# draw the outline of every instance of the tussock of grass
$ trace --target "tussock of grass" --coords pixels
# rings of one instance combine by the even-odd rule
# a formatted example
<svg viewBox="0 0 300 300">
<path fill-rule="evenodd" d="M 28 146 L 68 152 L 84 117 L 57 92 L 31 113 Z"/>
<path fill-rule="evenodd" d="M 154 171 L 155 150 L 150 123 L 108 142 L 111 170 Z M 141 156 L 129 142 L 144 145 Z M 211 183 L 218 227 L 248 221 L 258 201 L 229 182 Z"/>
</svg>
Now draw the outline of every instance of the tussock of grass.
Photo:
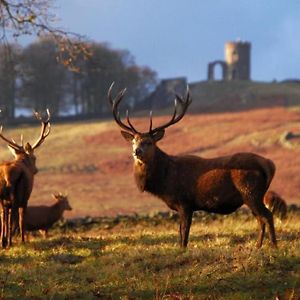
<svg viewBox="0 0 300 300">
<path fill-rule="evenodd" d="M 299 240 L 300 212 L 290 213 L 287 221 L 277 224 L 279 250 L 271 249 L 267 238 L 261 250 L 255 249 L 256 231 L 256 220 L 248 213 L 236 213 L 226 217 L 202 214 L 194 217 L 188 249 L 180 249 L 177 243 L 178 221 L 175 216 L 157 215 L 150 217 L 134 217 L 102 218 L 95 222 L 88 218 L 80 225 L 68 223 L 53 230 L 49 239 L 45 240 L 39 237 L 31 237 L 30 242 L 24 245 L 16 245 L 8 250 L 2 250 L 0 260 L 1 264 L 0 275 L 0 298 L 67 299 L 246 299 L 274 299 L 276 295 L 281 297 L 289 293 L 299 293 L 300 285 L 300 244 Z"/>
</svg>

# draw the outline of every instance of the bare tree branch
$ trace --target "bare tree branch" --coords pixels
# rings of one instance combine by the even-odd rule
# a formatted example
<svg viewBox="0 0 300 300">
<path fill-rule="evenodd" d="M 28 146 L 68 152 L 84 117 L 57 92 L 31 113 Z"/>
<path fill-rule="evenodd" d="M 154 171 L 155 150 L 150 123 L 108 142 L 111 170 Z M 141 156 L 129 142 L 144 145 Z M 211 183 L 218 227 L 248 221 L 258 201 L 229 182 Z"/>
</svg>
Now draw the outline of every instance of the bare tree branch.
<svg viewBox="0 0 300 300">
<path fill-rule="evenodd" d="M 54 14 L 50 12 L 54 10 L 53 0 L 0 0 L 0 27 L 1 31 L 0 38 L 0 42 L 7 43 L 8 39 L 12 38 L 16 39 L 21 36 L 28 35 L 35 35 L 39 37 L 44 35 L 51 36 L 59 47 L 59 54 L 57 59 L 62 62 L 65 66 L 74 71 L 79 71 L 79 69 L 76 65 L 76 60 L 79 55 L 86 57 L 90 55 L 90 51 L 89 50 L 84 42 L 84 37 L 75 33 L 67 31 L 54 25 L 59 19 Z"/>
</svg>

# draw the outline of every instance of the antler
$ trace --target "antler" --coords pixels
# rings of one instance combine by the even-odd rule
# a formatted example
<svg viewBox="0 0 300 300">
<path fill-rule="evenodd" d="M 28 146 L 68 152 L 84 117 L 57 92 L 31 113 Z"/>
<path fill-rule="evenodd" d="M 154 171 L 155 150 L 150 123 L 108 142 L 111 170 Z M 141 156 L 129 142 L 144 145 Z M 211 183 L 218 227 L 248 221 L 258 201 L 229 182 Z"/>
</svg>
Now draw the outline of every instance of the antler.
<svg viewBox="0 0 300 300">
<path fill-rule="evenodd" d="M 109 101 L 112 107 L 112 112 L 115 120 L 118 125 L 123 129 L 127 131 L 131 132 L 135 134 L 139 132 L 134 128 L 134 127 L 130 121 L 129 118 L 129 112 L 127 109 L 126 114 L 126 118 L 128 125 L 124 124 L 121 120 L 119 111 L 118 110 L 118 106 L 123 98 L 124 95 L 126 91 L 126 88 L 120 91 L 115 98 L 116 99 L 113 99 L 111 93 L 114 83 L 115 82 L 113 82 L 110 87 L 107 94 L 108 98 Z"/>
<path fill-rule="evenodd" d="M 44 121 L 43 119 L 40 113 L 39 113 L 35 111 L 34 114 L 37 119 L 42 123 L 41 131 L 40 135 L 38 139 L 32 147 L 32 149 L 34 149 L 38 147 L 44 142 L 45 138 L 49 135 L 51 127 L 50 122 L 50 120 L 51 116 L 49 111 L 48 109 L 46 110 L 47 116 L 47 117 Z"/>
<path fill-rule="evenodd" d="M 18 151 L 24 150 L 23 149 L 23 138 L 21 135 L 21 145 L 19 145 L 12 139 L 10 140 L 7 138 L 2 134 L 3 128 L 3 126 L 1 126 L 0 129 L 0 137 L 12 148 Z"/>
<path fill-rule="evenodd" d="M 160 126 L 153 129 L 152 128 L 152 110 L 150 113 L 150 124 L 149 133 L 154 133 L 158 131 L 166 128 L 178 122 L 182 119 L 186 112 L 188 107 L 191 103 L 192 102 L 189 91 L 189 87 L 187 85 L 187 89 L 186 93 L 185 98 L 182 98 L 180 95 L 176 94 L 176 99 L 175 97 L 174 103 L 175 109 L 174 107 L 174 112 L 170 121 L 165 124 Z M 178 101 L 181 107 L 181 111 L 177 116 L 177 107 Z"/>
<path fill-rule="evenodd" d="M 34 149 L 41 145 L 50 132 L 50 113 L 48 109 L 46 110 L 47 114 L 47 117 L 44 121 L 40 113 L 36 112 L 34 112 L 35 117 L 42 122 L 42 126 L 40 136 L 38 140 L 36 142 L 32 147 L 32 149 Z M 0 138 L 2 138 L 9 146 L 18 151 L 24 151 L 23 135 L 21 135 L 21 145 L 17 144 L 13 138 L 9 139 L 5 137 L 2 133 L 3 129 L 3 125 L 0 128 Z"/>
</svg>

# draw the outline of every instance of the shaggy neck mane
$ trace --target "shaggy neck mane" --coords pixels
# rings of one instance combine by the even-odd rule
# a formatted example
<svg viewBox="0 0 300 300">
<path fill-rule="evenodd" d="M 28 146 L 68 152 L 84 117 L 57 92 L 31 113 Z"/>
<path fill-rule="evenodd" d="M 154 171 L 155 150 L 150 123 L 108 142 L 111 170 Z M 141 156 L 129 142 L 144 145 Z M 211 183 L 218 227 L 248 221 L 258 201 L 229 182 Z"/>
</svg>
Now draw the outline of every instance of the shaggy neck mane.
<svg viewBox="0 0 300 300">
<path fill-rule="evenodd" d="M 165 182 L 165 178 L 168 172 L 169 164 L 170 159 L 169 156 L 157 147 L 156 148 L 155 153 L 151 161 L 145 162 L 146 163 L 140 162 L 135 162 L 134 167 L 134 175 L 136 183 L 138 187 L 141 192 L 146 191 L 156 195 L 160 195 L 163 191 L 163 183 Z"/>
</svg>

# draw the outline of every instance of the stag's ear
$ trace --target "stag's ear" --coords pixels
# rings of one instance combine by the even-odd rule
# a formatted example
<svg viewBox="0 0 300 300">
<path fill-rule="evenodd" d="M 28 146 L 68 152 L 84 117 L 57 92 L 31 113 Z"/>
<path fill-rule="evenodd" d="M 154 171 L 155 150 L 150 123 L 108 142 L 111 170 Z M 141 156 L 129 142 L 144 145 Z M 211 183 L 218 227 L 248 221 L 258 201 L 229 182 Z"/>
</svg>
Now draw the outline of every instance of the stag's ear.
<svg viewBox="0 0 300 300">
<path fill-rule="evenodd" d="M 130 133 L 125 131 L 121 131 L 122 136 L 126 139 L 124 140 L 130 141 L 130 142 L 134 139 L 134 135 L 133 135 Z"/>
<path fill-rule="evenodd" d="M 58 200 L 58 195 L 56 194 L 52 194 L 53 199 Z"/>
<path fill-rule="evenodd" d="M 26 143 L 24 147 L 26 153 L 30 155 L 31 153 L 32 155 L 33 151 L 32 146 L 28 143 Z"/>
<path fill-rule="evenodd" d="M 155 142 L 157 142 L 162 139 L 165 133 L 165 130 L 164 129 L 160 129 L 160 130 L 156 132 L 153 134 L 152 133 L 152 138 L 153 138 Z"/>
</svg>

